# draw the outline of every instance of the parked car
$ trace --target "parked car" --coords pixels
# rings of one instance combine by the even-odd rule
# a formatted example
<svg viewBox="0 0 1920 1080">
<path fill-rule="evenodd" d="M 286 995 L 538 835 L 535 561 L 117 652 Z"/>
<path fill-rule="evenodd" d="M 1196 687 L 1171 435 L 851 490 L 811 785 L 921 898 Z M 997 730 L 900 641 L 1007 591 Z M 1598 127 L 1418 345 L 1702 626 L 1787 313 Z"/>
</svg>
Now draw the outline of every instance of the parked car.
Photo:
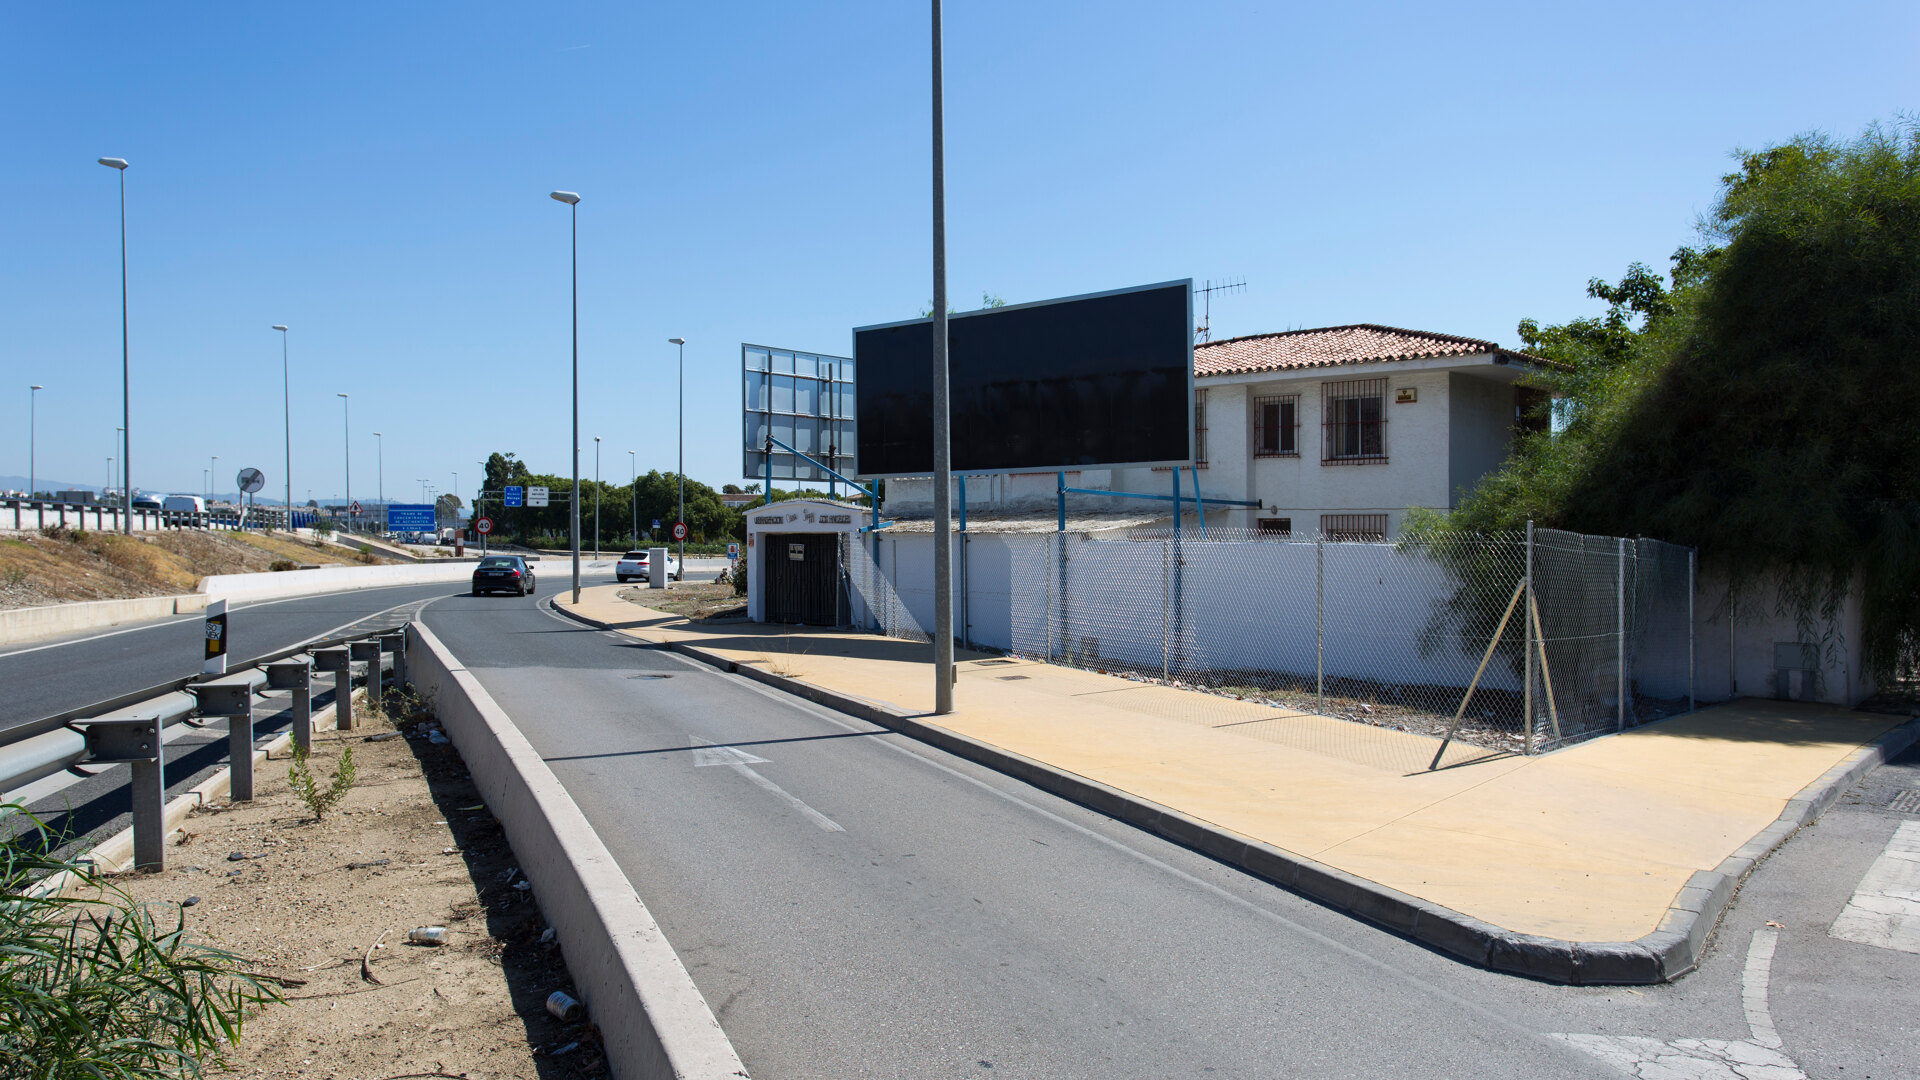
<svg viewBox="0 0 1920 1080">
<path fill-rule="evenodd" d="M 624 583 L 632 579 L 650 581 L 649 551 L 644 550 L 630 550 L 616 562 L 616 577 L 619 582 Z M 677 560 L 669 553 L 666 568 L 669 580 L 675 581 L 682 580 L 682 568 Z"/>
<path fill-rule="evenodd" d="M 514 555 L 489 555 L 479 560 L 472 577 L 472 594 L 476 596 L 497 591 L 510 591 L 522 596 L 534 593 L 536 582 L 534 571 L 523 557 Z"/>
<path fill-rule="evenodd" d="M 162 510 L 162 503 L 157 499 L 147 496 L 136 496 L 132 501 L 132 508 L 136 510 Z"/>
<path fill-rule="evenodd" d="M 168 495 L 163 500 L 162 507 L 165 511 L 198 514 L 204 513 L 206 509 L 204 500 L 201 496 L 191 495 Z"/>
</svg>

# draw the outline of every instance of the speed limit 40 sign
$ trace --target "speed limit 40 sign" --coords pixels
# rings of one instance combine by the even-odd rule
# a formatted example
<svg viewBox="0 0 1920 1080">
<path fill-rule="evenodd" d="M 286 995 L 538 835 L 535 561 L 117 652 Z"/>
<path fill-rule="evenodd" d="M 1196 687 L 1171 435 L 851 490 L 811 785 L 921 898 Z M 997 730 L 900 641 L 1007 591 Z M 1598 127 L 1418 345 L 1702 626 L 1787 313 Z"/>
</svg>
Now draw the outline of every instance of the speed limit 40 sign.
<svg viewBox="0 0 1920 1080">
<path fill-rule="evenodd" d="M 485 535 L 490 534 L 493 530 L 494 524 L 491 518 L 483 516 L 476 519 L 474 527 L 479 534 Z"/>
</svg>

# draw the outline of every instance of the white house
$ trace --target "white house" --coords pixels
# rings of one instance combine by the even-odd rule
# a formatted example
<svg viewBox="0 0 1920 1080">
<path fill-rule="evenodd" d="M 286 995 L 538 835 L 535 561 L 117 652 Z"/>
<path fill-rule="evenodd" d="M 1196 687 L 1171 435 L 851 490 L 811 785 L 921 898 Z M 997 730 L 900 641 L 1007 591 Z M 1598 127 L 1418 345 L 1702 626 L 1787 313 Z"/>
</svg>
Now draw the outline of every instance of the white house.
<svg viewBox="0 0 1920 1080">
<path fill-rule="evenodd" d="M 1384 539 L 1395 535 L 1409 506 L 1447 509 L 1505 459 L 1533 390 L 1516 383 L 1547 362 L 1481 339 L 1365 324 L 1246 336 L 1195 346 L 1196 469 L 1203 498 L 1260 503 L 1260 508 L 1208 509 L 1207 523 L 1282 535 L 1319 533 L 1346 539 Z M 1041 512 L 1057 505 L 1055 473 L 971 478 L 967 490 L 968 512 L 983 515 Z M 1172 494 L 1174 479 L 1169 470 L 1082 470 L 1067 474 L 1067 487 Z M 889 480 L 885 509 L 900 517 L 922 517 L 931 511 L 930 479 Z M 1068 498 L 1071 513 L 1141 509 L 1143 501 L 1076 495 Z M 1191 474 L 1179 478 L 1183 497 L 1194 495 Z"/>
</svg>

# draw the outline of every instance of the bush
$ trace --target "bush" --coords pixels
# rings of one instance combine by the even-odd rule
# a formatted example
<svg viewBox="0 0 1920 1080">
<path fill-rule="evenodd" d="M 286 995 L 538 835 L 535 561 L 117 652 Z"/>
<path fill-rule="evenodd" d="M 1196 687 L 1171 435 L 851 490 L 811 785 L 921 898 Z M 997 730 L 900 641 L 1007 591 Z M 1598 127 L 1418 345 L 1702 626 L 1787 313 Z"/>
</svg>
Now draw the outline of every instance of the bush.
<svg viewBox="0 0 1920 1080">
<path fill-rule="evenodd" d="M 268 570 L 274 572 L 291 571 L 297 569 L 297 564 L 287 559 L 274 559 L 269 565 Z"/>
<path fill-rule="evenodd" d="M 320 788 L 318 780 L 309 768 L 310 751 L 301 748 L 296 745 L 289 774 L 289 782 L 293 791 L 312 812 L 316 822 L 322 820 L 325 813 L 339 803 L 351 788 L 355 778 L 355 769 L 350 748 L 342 739 L 343 750 L 335 775 L 324 790 Z"/>
<path fill-rule="evenodd" d="M 83 865 L 42 853 L 45 835 L 36 819 L 16 802 L 0 808 L 0 956 L 0 1075 L 28 1080 L 64 1080 L 69 1077 L 141 1080 L 202 1075 L 203 1065 L 225 1066 L 225 1048 L 238 1042 L 248 1008 L 282 1000 L 276 988 L 245 972 L 242 958 L 188 941 L 183 910 L 178 904 L 142 904 Z M 92 899 L 35 895 L 33 883 L 64 872 L 99 891 Z"/>
<path fill-rule="evenodd" d="M 748 590 L 747 561 L 743 557 L 733 568 L 730 574 L 730 578 L 736 596 L 743 596 L 747 594 Z"/>
</svg>

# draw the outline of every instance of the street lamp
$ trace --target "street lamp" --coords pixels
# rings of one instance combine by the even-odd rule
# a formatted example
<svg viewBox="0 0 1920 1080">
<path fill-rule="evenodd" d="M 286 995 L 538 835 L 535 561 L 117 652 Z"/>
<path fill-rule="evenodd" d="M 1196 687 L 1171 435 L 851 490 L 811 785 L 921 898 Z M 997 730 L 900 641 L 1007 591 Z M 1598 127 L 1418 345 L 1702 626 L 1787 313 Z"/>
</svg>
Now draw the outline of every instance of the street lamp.
<svg viewBox="0 0 1920 1080">
<path fill-rule="evenodd" d="M 132 488 L 130 482 L 130 433 L 129 344 L 127 290 L 127 264 L 125 186 L 124 172 L 130 165 L 125 159 L 110 157 L 98 158 L 98 164 L 116 169 L 119 174 L 121 221 L 122 259 L 123 369 L 123 442 L 121 448 L 121 466 L 123 481 L 123 507 L 122 532 L 131 535 Z"/>
<path fill-rule="evenodd" d="M 451 473 L 453 480 L 453 485 L 451 493 L 457 501 L 460 484 L 459 486 L 457 470 Z M 453 526 L 458 530 L 458 507 L 454 506 L 449 508 Z"/>
<path fill-rule="evenodd" d="M 214 496 L 213 487 L 218 481 L 212 478 L 217 476 L 217 465 L 218 455 L 212 455 L 210 460 L 208 502 L 210 509 Z"/>
<path fill-rule="evenodd" d="M 632 501 L 632 546 L 638 548 L 637 527 L 637 464 L 634 451 L 629 450 L 630 462 L 630 489 Z"/>
<path fill-rule="evenodd" d="M 350 444 L 349 395 L 343 392 L 336 395 L 343 401 L 343 456 L 345 487 L 345 500 L 348 517 L 348 533 L 353 531 L 354 517 L 352 513 L 352 501 L 350 491 Z"/>
<path fill-rule="evenodd" d="M 679 353 L 679 386 L 678 485 L 678 513 L 677 522 L 684 534 L 686 520 L 684 490 L 684 339 L 679 337 L 669 338 L 669 343 L 677 345 Z M 681 578 L 684 579 L 685 541 L 683 534 L 679 541 L 679 562 Z"/>
<path fill-rule="evenodd" d="M 290 425 L 290 371 L 288 363 L 287 338 L 288 325 L 274 323 L 271 328 L 282 333 L 283 341 L 283 401 L 285 432 L 285 480 L 287 520 L 286 525 L 290 531 L 293 527 L 293 504 L 291 496 L 291 448 Z"/>
<path fill-rule="evenodd" d="M 36 478 L 36 440 L 37 436 L 36 415 L 37 391 L 45 387 L 39 384 L 30 384 L 30 469 L 27 496 L 30 501 L 35 498 Z"/>
<path fill-rule="evenodd" d="M 380 530 L 383 534 L 387 531 L 385 527 L 387 517 L 386 506 L 384 502 L 384 492 L 383 432 L 374 432 L 377 442 L 377 499 L 380 507 L 381 521 L 382 526 Z"/>
<path fill-rule="evenodd" d="M 595 529 L 595 560 L 601 557 L 600 548 L 600 461 L 601 437 L 596 435 L 594 439 L 595 445 L 595 509 L 594 513 Z"/>
<path fill-rule="evenodd" d="M 570 521 L 572 557 L 572 602 L 577 606 L 580 598 L 579 481 L 579 444 L 578 315 L 577 224 L 577 205 L 581 199 L 577 193 L 565 191 L 552 191 L 549 198 L 569 204 L 572 222 L 572 323 L 573 345 L 572 370 L 572 483 Z"/>
<path fill-rule="evenodd" d="M 107 473 L 107 485 L 103 492 L 103 500 L 108 491 L 112 490 L 115 457 L 111 456 L 106 457 Z"/>
<path fill-rule="evenodd" d="M 124 448 L 124 428 L 116 427 L 116 453 L 122 452 Z M 124 490 L 125 472 L 125 465 L 124 461 L 120 463 L 120 468 L 117 478 L 118 485 Z"/>
</svg>

